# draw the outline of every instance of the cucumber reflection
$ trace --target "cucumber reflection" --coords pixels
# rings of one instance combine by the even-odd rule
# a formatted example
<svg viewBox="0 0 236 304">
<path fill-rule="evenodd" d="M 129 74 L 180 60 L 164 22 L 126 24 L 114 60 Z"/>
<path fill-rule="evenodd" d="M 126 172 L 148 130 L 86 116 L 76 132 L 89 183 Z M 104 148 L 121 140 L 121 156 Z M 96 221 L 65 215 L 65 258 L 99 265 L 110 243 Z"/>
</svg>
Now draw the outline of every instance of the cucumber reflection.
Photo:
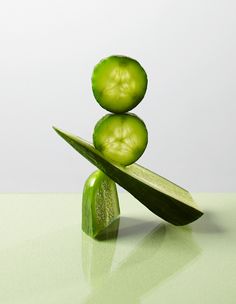
<svg viewBox="0 0 236 304">
<path fill-rule="evenodd" d="M 141 240 L 130 254 L 113 271 L 112 266 L 112 261 L 116 246 L 122 245 L 122 233 L 118 232 L 118 238 L 103 242 L 94 241 L 86 236 L 84 236 L 83 242 L 89 242 L 83 248 L 82 252 L 84 268 L 91 285 L 91 292 L 85 303 L 119 303 L 122 301 L 126 303 L 139 303 L 141 296 L 157 286 L 171 276 L 181 271 L 185 265 L 189 263 L 200 254 L 201 250 L 193 240 L 191 229 L 188 227 L 177 227 L 166 224 L 162 224 L 157 226 Z M 122 223 L 119 230 L 122 231 Z M 130 240 L 125 237 L 125 241 Z"/>
<path fill-rule="evenodd" d="M 120 218 L 117 218 L 98 238 L 98 240 L 94 240 L 88 236 L 84 232 L 82 235 L 82 261 L 83 271 L 87 280 L 91 285 L 95 285 L 102 277 L 107 276 L 110 272 L 114 254 L 115 252 L 116 241 L 118 233 Z"/>
</svg>

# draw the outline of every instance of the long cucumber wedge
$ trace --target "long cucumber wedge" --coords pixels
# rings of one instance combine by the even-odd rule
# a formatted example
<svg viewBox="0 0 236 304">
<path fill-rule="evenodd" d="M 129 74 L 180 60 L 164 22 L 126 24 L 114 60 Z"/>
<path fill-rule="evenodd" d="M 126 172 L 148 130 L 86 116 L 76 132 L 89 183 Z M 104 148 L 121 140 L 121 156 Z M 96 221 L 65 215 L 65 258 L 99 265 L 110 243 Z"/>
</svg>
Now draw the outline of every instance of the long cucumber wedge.
<svg viewBox="0 0 236 304">
<path fill-rule="evenodd" d="M 63 131 L 55 127 L 54 130 L 77 151 L 88 160 L 131 194 L 155 214 L 172 224 L 179 226 L 188 224 L 194 221 L 204 214 L 196 207 L 196 206 L 189 192 L 164 178 L 139 165 L 135 164 L 125 167 L 115 164 L 104 158 L 104 156 L 89 143 L 79 137 Z"/>
</svg>

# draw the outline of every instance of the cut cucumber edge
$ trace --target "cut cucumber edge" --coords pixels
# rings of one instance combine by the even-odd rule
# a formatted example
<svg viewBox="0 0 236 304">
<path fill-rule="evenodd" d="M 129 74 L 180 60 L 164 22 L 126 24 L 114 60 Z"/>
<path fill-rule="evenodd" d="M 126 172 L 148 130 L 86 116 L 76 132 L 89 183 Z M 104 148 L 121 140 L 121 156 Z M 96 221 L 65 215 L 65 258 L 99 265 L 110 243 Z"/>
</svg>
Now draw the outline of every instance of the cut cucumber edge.
<svg viewBox="0 0 236 304">
<path fill-rule="evenodd" d="M 88 142 L 79 137 L 55 127 L 52 128 L 78 152 L 122 187 L 132 194 L 136 198 L 150 210 L 155 214 L 159 216 L 168 222 L 178 226 L 188 224 L 194 221 L 203 215 L 203 212 L 199 210 L 189 192 L 168 180 L 137 164 L 133 164 L 126 167 L 116 164 L 104 158 L 105 157 Z"/>
<path fill-rule="evenodd" d="M 101 234 L 119 217 L 120 213 L 119 201 L 115 182 L 100 170 L 97 170 L 89 176 L 85 182 L 83 191 L 82 200 L 82 230 L 88 235 L 94 238 Z"/>
</svg>

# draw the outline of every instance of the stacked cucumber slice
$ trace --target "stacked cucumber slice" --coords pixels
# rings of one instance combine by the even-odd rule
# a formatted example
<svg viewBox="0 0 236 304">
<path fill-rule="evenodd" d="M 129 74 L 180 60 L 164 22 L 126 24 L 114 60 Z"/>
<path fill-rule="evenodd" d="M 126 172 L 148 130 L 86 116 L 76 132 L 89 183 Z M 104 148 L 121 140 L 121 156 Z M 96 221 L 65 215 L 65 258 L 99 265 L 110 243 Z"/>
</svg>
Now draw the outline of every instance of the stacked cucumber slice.
<svg viewBox="0 0 236 304">
<path fill-rule="evenodd" d="M 123 113 L 131 110 L 140 103 L 144 96 L 147 88 L 147 74 L 140 64 L 134 59 L 124 56 L 111 56 L 102 60 L 95 66 L 92 77 L 92 86 L 94 97 L 103 108 L 114 113 Z"/>
<path fill-rule="evenodd" d="M 129 165 L 133 163 L 138 160 L 143 153 L 147 145 L 148 139 L 148 133 L 145 125 L 143 121 L 137 116 L 133 114 L 124 113 L 126 114 L 108 114 L 98 121 L 94 129 L 93 138 L 93 143 L 96 149 L 100 151 L 103 155 L 112 161 L 122 165 Z"/>
<path fill-rule="evenodd" d="M 137 61 L 125 56 L 111 56 L 102 60 L 95 66 L 92 77 L 92 88 L 96 100 L 103 108 L 111 112 L 100 119 L 95 126 L 93 134 L 93 146 L 79 137 L 63 131 L 54 127 L 55 131 L 76 150 L 99 169 L 90 176 L 85 183 L 82 202 L 82 230 L 91 237 L 98 238 L 119 217 L 120 211 L 115 181 L 128 191 L 152 212 L 175 225 L 185 225 L 199 218 L 203 213 L 198 209 L 189 192 L 173 183 L 149 170 L 134 163 L 138 160 L 145 151 L 148 141 L 148 132 L 144 122 L 137 115 L 126 112 L 137 106 L 144 97 L 147 87 L 147 76 L 145 71 Z"/>
</svg>

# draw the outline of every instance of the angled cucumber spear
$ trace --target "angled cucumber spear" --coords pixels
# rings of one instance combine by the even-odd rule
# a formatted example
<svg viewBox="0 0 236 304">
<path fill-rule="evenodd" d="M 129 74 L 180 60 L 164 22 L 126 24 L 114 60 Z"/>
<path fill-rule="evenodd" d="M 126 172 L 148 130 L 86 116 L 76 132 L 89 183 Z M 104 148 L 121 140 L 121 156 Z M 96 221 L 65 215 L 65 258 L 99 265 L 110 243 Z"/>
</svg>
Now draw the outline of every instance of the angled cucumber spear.
<svg viewBox="0 0 236 304">
<path fill-rule="evenodd" d="M 54 127 L 54 130 L 77 151 L 88 160 L 113 180 L 129 192 L 144 205 L 155 214 L 174 225 L 186 225 L 196 220 L 203 214 L 196 206 L 189 192 L 173 183 L 160 176 L 137 164 L 133 164 L 125 167 L 115 163 L 107 159 L 96 149 L 92 145 L 81 138 Z"/>
</svg>

